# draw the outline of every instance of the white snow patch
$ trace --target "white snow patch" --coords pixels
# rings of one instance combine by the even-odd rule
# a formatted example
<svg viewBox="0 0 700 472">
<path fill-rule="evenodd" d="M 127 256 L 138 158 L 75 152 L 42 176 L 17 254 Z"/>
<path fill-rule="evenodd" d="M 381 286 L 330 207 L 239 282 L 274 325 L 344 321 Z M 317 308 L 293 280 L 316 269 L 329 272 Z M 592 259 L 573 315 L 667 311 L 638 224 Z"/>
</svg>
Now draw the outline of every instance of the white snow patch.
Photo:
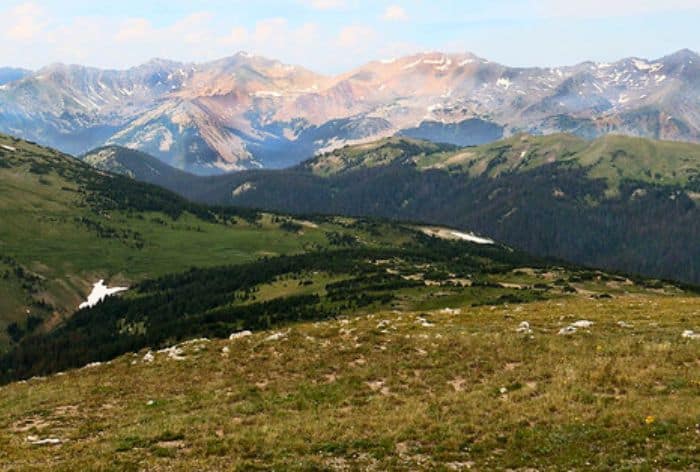
<svg viewBox="0 0 700 472">
<path fill-rule="evenodd" d="M 424 59 L 423 63 L 431 65 L 440 65 L 448 63 L 452 63 L 450 59 L 446 57 L 440 57 L 442 58 L 436 60 L 434 59 Z"/>
<path fill-rule="evenodd" d="M 617 325 L 622 328 L 630 329 L 634 327 L 633 325 L 628 323 L 624 321 L 619 321 L 618 320 Z"/>
<path fill-rule="evenodd" d="M 436 70 L 440 71 L 444 71 L 448 69 L 452 64 L 452 60 L 448 58 L 444 63 L 445 64 L 436 67 Z"/>
<path fill-rule="evenodd" d="M 79 305 L 79 309 L 93 307 L 102 301 L 107 297 L 115 294 L 121 292 L 128 290 L 128 287 L 113 287 L 111 288 L 105 285 L 104 284 L 104 280 L 101 280 L 93 285 L 93 290 L 89 295 L 86 301 Z"/>
<path fill-rule="evenodd" d="M 508 78 L 499 78 L 497 82 L 497 85 L 507 90 L 511 87 L 512 83 Z"/>
<path fill-rule="evenodd" d="M 1 148 L 7 150 L 7 151 L 16 152 L 17 149 L 14 147 L 6 145 L 0 145 Z"/>
<path fill-rule="evenodd" d="M 493 240 L 477 236 L 472 233 L 467 234 L 459 231 L 451 230 L 446 228 L 426 227 L 421 227 L 420 230 L 429 236 L 436 237 L 443 239 L 453 240 L 457 239 L 471 242 L 479 244 L 496 244 Z"/>
<path fill-rule="evenodd" d="M 150 351 L 149 351 L 144 355 L 143 360 L 143 362 L 149 363 L 153 362 L 155 358 L 152 352 Z"/>
<path fill-rule="evenodd" d="M 423 60 L 422 59 L 418 59 L 418 60 L 403 67 L 404 70 L 410 69 L 415 67 L 421 64 Z"/>
<path fill-rule="evenodd" d="M 649 64 L 647 62 L 635 59 L 634 61 L 633 59 L 633 63 L 636 68 L 641 71 L 644 71 L 652 69 L 652 66 Z"/>
<path fill-rule="evenodd" d="M 278 98 L 283 96 L 280 92 L 272 91 L 259 91 L 252 94 L 256 97 L 261 98 Z"/>
<path fill-rule="evenodd" d="M 569 326 L 572 326 L 576 328 L 590 328 L 593 324 L 593 322 L 588 320 L 580 320 L 573 323 Z"/>
<path fill-rule="evenodd" d="M 478 244 L 496 244 L 493 240 L 486 238 L 479 237 L 470 232 L 469 234 L 456 231 L 451 231 L 452 235 L 460 239 Z"/>
</svg>

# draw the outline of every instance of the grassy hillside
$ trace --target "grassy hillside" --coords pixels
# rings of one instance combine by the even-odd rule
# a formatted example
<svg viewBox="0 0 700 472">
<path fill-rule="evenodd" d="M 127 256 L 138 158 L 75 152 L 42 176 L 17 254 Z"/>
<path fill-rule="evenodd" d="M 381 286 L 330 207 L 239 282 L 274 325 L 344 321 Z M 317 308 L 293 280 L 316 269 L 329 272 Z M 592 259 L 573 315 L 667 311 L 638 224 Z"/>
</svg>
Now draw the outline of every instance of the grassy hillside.
<svg viewBox="0 0 700 472">
<path fill-rule="evenodd" d="M 503 141 L 479 147 L 452 152 L 436 153 L 416 156 L 414 161 L 420 169 L 445 169 L 451 172 L 467 173 L 472 177 L 488 176 L 494 178 L 509 173 L 520 173 L 530 171 L 546 165 L 556 164 L 584 169 L 589 179 L 603 179 L 608 183 L 611 195 L 618 193 L 620 182 L 631 181 L 661 185 L 675 185 L 694 190 L 700 183 L 700 146 L 689 143 L 659 141 L 623 136 L 609 135 L 593 141 L 588 141 L 569 135 L 538 136 L 520 135 Z"/>
<path fill-rule="evenodd" d="M 171 166 L 150 155 L 140 151 L 118 146 L 106 146 L 94 150 L 77 158 L 97 169 L 104 171 L 127 176 L 143 182 L 151 183 L 165 187 L 180 185 L 186 186 L 189 181 L 197 180 L 195 176 Z"/>
<path fill-rule="evenodd" d="M 261 332 L 234 340 L 194 341 L 160 353 L 146 349 L 102 364 L 0 388 L 0 464 L 11 469 L 54 470 L 492 470 L 693 470 L 700 461 L 698 444 L 700 340 L 681 337 L 683 330 L 700 328 L 698 299 L 646 292 L 598 300 L 582 294 L 533 303 L 475 307 L 456 302 L 416 311 L 380 311 L 364 316 L 297 324 L 287 329 Z M 594 323 L 568 336 L 556 333 L 580 319 Z M 532 332 L 517 329 L 526 320 Z"/>
<path fill-rule="evenodd" d="M 335 151 L 319 155 L 300 164 L 299 167 L 316 175 L 327 176 L 349 172 L 354 170 L 398 164 L 406 164 L 433 154 L 447 154 L 456 150 L 457 146 L 439 144 L 408 138 L 391 137 L 373 143 L 351 146 L 347 146 Z"/>
<path fill-rule="evenodd" d="M 170 192 L 123 177 L 97 172 L 87 165 L 52 150 L 0 135 L 0 294 L 0 350 L 9 343 L 7 328 L 14 322 L 24 332 L 51 328 L 74 312 L 100 278 L 111 284 L 130 285 L 146 279 L 189 268 L 248 262 L 263 256 L 298 253 L 329 246 L 328 234 L 353 234 L 369 246 L 386 244 L 398 235 L 390 228 L 370 236 L 362 230 L 328 220 L 311 223 L 286 217 L 232 208 L 211 208 L 190 203 Z"/>
<path fill-rule="evenodd" d="M 698 205 L 700 198 L 700 145 L 611 136 L 589 142 L 566 134 L 537 137 L 521 135 L 501 142 L 478 147 L 457 149 L 401 138 L 393 138 L 366 145 L 346 147 L 312 159 L 294 169 L 282 171 L 253 171 L 166 185 L 194 200 L 305 214 L 318 213 L 381 217 L 448 225 L 479 232 L 537 255 L 552 256 L 591 266 L 700 283 L 700 216 Z"/>
<path fill-rule="evenodd" d="M 350 146 L 311 159 L 293 169 L 281 171 L 251 171 L 210 178 L 155 179 L 147 173 L 135 177 L 157 182 L 193 200 L 304 214 L 322 213 L 380 217 L 456 226 L 488 235 L 535 254 L 557 257 L 591 266 L 700 283 L 700 215 L 697 208 L 700 197 L 700 145 L 612 136 L 589 142 L 570 135 L 531 136 L 521 135 L 498 143 L 461 149 L 403 138 L 393 138 L 358 146 Z"/>
<path fill-rule="evenodd" d="M 611 134 L 590 142 L 567 133 L 543 136 L 519 135 L 505 140 L 480 146 L 461 148 L 403 137 L 386 138 L 372 143 L 350 146 L 316 156 L 287 171 L 251 171 L 216 177 L 199 177 L 176 170 L 145 154 L 119 147 L 100 148 L 80 158 L 98 168 L 130 176 L 136 179 L 161 185 L 200 201 L 223 203 L 235 202 L 240 195 L 251 189 L 239 188 L 246 178 L 254 181 L 262 177 L 273 179 L 275 175 L 289 175 L 290 179 L 306 173 L 323 177 L 334 177 L 353 172 L 390 166 L 410 167 L 425 172 L 438 170 L 473 178 L 497 178 L 516 173 L 527 173 L 550 167 L 582 171 L 589 180 L 603 180 L 608 186 L 607 198 L 618 196 L 620 185 L 626 182 L 637 182 L 650 185 L 682 187 L 694 200 L 700 198 L 700 145 L 689 143 L 651 140 Z"/>
<path fill-rule="evenodd" d="M 160 188 L 89 168 L 87 164 L 31 144 L 0 136 L 1 293 L 10 335 L 23 331 L 0 359 L 0 468 L 43 470 L 527 470 L 691 469 L 699 463 L 700 299 L 694 287 L 589 269 L 538 257 L 449 229 L 336 216 L 306 218 L 191 203 Z M 698 227 L 691 199 L 676 185 L 671 200 L 668 187 L 621 179 L 617 195 L 609 191 L 612 180 L 589 179 L 590 168 L 536 166 L 525 171 L 470 176 L 456 168 L 438 169 L 420 142 L 398 141 L 372 149 L 374 166 L 357 165 L 358 154 L 344 163 L 355 169 L 318 176 L 302 168 L 279 173 L 251 173 L 206 180 L 222 189 L 236 178 L 237 197 L 265 196 L 288 206 L 320 205 L 350 214 L 359 212 L 476 222 L 519 229 L 529 241 L 551 241 L 598 257 L 616 255 L 621 266 L 641 247 L 651 263 L 662 250 L 669 261 L 695 269 L 696 248 L 686 245 Z M 131 288 L 94 306 L 73 311 L 99 277 Z M 678 243 L 636 239 L 656 235 L 673 216 Z M 649 220 L 646 234 L 637 223 Z"/>
<path fill-rule="evenodd" d="M 510 272 L 518 267 L 546 267 L 544 262 L 496 245 L 481 246 L 468 243 L 430 238 L 417 231 L 406 229 L 413 238 L 397 235 L 394 248 L 369 248 L 355 238 L 336 233 L 329 239 L 335 249 L 292 256 L 271 258 L 240 265 L 194 270 L 143 281 L 121 297 L 110 299 L 95 307 L 81 310 L 52 332 L 25 337 L 8 355 L 0 358 L 0 380 L 26 378 L 113 357 L 148 345 L 155 346 L 199 336 L 225 336 L 234 329 L 261 329 L 300 320 L 318 319 L 383 307 L 402 307 L 430 305 L 431 300 L 450 296 L 464 303 L 480 304 L 543 299 L 574 291 L 564 279 L 549 283 L 537 276 L 515 276 Z M 377 225 L 372 231 L 383 229 Z"/>
</svg>

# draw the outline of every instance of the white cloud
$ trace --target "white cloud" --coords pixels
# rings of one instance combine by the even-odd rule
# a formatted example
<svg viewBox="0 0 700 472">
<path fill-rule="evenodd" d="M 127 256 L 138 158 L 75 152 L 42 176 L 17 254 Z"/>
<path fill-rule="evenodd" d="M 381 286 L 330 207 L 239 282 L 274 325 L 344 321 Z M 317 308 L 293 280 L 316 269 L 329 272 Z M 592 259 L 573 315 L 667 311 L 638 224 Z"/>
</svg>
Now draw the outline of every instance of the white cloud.
<svg viewBox="0 0 700 472">
<path fill-rule="evenodd" d="M 37 4 L 30 2 L 19 4 L 12 8 L 3 15 L 3 30 L 2 35 L 7 39 L 17 41 L 29 41 L 34 39 L 43 32 L 48 23 L 48 18 L 46 12 Z"/>
<path fill-rule="evenodd" d="M 249 36 L 248 30 L 244 27 L 239 26 L 233 28 L 227 36 L 223 38 L 222 42 L 225 44 L 240 45 L 244 43 L 248 40 Z"/>
<path fill-rule="evenodd" d="M 275 58 L 291 54 L 301 57 L 308 52 L 307 48 L 313 47 L 313 42 L 317 39 L 318 29 L 317 25 L 313 23 L 305 23 L 296 27 L 290 25 L 288 20 L 284 18 L 269 18 L 257 22 L 254 29 L 237 43 L 240 49 L 245 49 L 258 54 L 271 56 Z"/>
<path fill-rule="evenodd" d="M 596 18 L 630 16 L 649 14 L 661 12 L 675 12 L 688 10 L 700 10 L 700 2 L 696 0 L 606 0 L 587 0 L 583 2 L 569 2 L 558 0 L 541 0 L 533 3 L 533 10 L 543 17 L 575 17 Z"/>
<path fill-rule="evenodd" d="M 408 15 L 405 9 L 399 5 L 393 4 L 395 5 L 388 5 L 384 12 L 383 19 L 387 21 L 404 21 L 408 20 Z"/>
<path fill-rule="evenodd" d="M 123 21 L 114 37 L 116 41 L 121 42 L 138 41 L 146 38 L 153 33 L 153 28 L 148 20 L 143 18 L 131 18 Z"/>
<path fill-rule="evenodd" d="M 376 35 L 375 31 L 370 27 L 359 25 L 351 25 L 341 29 L 338 35 L 336 42 L 338 46 L 343 49 L 350 49 L 356 51 L 368 46 L 375 39 Z"/>
<path fill-rule="evenodd" d="M 310 8 L 318 10 L 334 10 L 343 9 L 347 7 L 348 5 L 346 0 L 300 0 L 303 4 Z"/>
</svg>

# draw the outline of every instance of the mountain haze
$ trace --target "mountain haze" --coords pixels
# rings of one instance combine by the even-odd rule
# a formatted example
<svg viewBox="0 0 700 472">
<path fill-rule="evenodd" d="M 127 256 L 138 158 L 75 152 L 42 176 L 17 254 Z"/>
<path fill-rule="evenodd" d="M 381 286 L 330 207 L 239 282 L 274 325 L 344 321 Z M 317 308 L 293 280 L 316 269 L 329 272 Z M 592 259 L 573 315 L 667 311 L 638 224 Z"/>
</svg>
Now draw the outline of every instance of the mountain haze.
<svg viewBox="0 0 700 472">
<path fill-rule="evenodd" d="M 289 167 L 319 152 L 329 151 L 349 143 L 361 143 L 397 134 L 461 145 L 483 144 L 523 132 L 542 134 L 569 132 L 588 139 L 615 133 L 669 140 L 700 141 L 700 56 L 687 49 L 653 61 L 631 57 L 611 64 L 588 63 L 556 68 L 510 68 L 470 54 L 424 53 L 392 60 L 375 61 L 338 76 L 325 76 L 305 69 L 245 53 L 203 64 L 186 64 L 157 59 L 125 71 L 102 70 L 78 66 L 53 65 L 6 83 L 0 87 L 0 129 L 77 155 L 106 144 L 124 146 L 144 151 L 175 167 L 200 174 L 214 174 L 241 169 Z"/>
</svg>

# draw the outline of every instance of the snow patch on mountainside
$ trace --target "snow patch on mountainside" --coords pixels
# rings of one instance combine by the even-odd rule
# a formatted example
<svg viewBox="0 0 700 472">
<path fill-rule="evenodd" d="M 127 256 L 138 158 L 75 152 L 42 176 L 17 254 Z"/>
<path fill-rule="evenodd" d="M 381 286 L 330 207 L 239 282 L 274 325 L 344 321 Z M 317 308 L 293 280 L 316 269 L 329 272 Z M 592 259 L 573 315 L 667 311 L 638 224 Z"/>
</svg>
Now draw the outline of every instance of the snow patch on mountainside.
<svg viewBox="0 0 700 472">
<path fill-rule="evenodd" d="M 94 284 L 92 291 L 89 295 L 86 301 L 79 305 L 79 309 L 93 307 L 102 301 L 107 297 L 115 294 L 121 292 L 128 290 L 128 287 L 109 287 L 104 284 L 104 280 L 100 280 Z"/>
<path fill-rule="evenodd" d="M 496 244 L 494 240 L 487 238 L 478 236 L 473 233 L 466 233 L 446 228 L 434 227 L 421 227 L 420 229 L 425 235 L 451 240 L 460 240 L 483 245 L 491 245 Z"/>
</svg>

